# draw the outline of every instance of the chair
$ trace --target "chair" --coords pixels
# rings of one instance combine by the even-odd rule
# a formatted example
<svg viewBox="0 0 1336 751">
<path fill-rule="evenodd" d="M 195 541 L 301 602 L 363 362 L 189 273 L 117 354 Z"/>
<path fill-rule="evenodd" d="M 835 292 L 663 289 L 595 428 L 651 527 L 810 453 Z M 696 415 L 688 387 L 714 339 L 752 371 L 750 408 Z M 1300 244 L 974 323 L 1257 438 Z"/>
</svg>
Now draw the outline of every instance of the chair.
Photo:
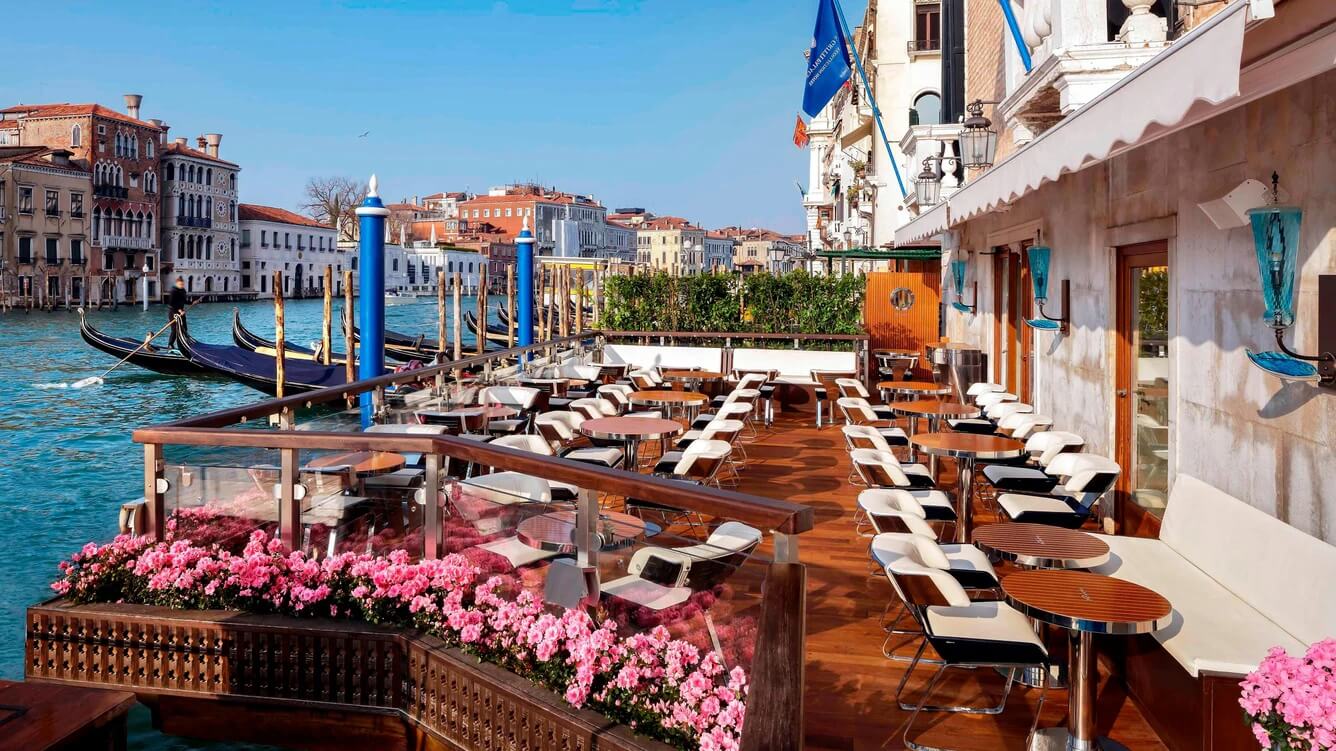
<svg viewBox="0 0 1336 751">
<path fill-rule="evenodd" d="M 984 416 L 995 423 L 1000 420 L 1009 415 L 1019 413 L 1031 413 L 1035 410 L 1032 405 L 1027 404 L 1020 402 L 1010 401 L 992 404 L 983 408 L 983 412 Z"/>
<path fill-rule="evenodd" d="M 878 492 L 859 496 L 860 508 L 855 513 L 855 522 L 859 524 L 859 513 L 863 514 L 864 523 L 870 523 L 875 530 L 878 524 L 889 523 L 875 521 L 876 516 L 899 514 L 916 517 L 929 525 L 936 524 L 953 527 L 957 522 L 957 514 L 949 496 L 942 491 L 931 489 L 870 488 Z M 909 531 L 917 531 L 912 526 Z"/>
<path fill-rule="evenodd" d="M 627 375 L 637 391 L 656 390 L 662 388 L 662 380 L 655 371 L 646 369 L 634 371 Z"/>
<path fill-rule="evenodd" d="M 1049 470 L 1063 473 L 1068 479 L 1063 484 L 1046 495 L 1018 493 L 1002 493 L 995 501 L 1005 516 L 1012 521 L 1045 524 L 1074 529 L 1079 528 L 1089 516 L 1095 503 L 1113 488 L 1121 468 L 1111 460 L 1091 454 L 1069 454 L 1054 460 Z"/>
<path fill-rule="evenodd" d="M 488 386 L 478 392 L 478 404 L 484 406 L 498 404 L 510 407 L 520 412 L 519 418 L 488 421 L 487 431 L 494 434 L 519 433 L 527 432 L 530 426 L 531 414 L 535 403 L 543 392 L 535 388 L 516 386 Z"/>
<path fill-rule="evenodd" d="M 1080 435 L 1063 431 L 1045 431 L 1034 434 L 1026 440 L 1025 449 L 1027 458 L 1022 459 L 1020 464 L 1007 462 L 989 464 L 982 469 L 982 475 L 987 483 L 999 491 L 1011 491 L 1049 493 L 1060 481 L 1059 471 L 1066 466 L 1062 462 L 1054 469 L 1051 464 L 1062 455 L 1077 451 L 1085 444 Z"/>
<path fill-rule="evenodd" d="M 722 524 L 712 532 L 704 543 L 679 548 L 647 547 L 636 552 L 628 566 L 628 576 L 608 583 L 601 588 L 604 593 L 617 597 L 622 589 L 643 590 L 627 580 L 650 575 L 655 584 L 668 588 L 687 587 L 693 590 L 707 589 L 722 581 L 729 573 L 742 565 L 762 539 L 761 531 L 739 522 L 730 521 Z"/>
<path fill-rule="evenodd" d="M 720 440 L 732 446 L 745 427 L 740 420 L 722 418 L 711 421 L 704 429 L 687 431 L 675 444 L 675 449 L 664 453 L 659 459 L 655 467 L 655 473 L 670 473 L 684 455 L 685 450 L 698 441 L 709 440 Z"/>
<path fill-rule="evenodd" d="M 824 423 L 823 417 L 828 408 L 832 414 L 834 410 L 831 402 L 842 393 L 837 382 L 850 375 L 848 370 L 810 369 L 809 373 L 811 380 L 817 384 L 814 389 L 814 393 L 817 411 L 816 426 L 820 429 Z"/>
<path fill-rule="evenodd" d="M 579 413 L 586 419 L 597 419 L 603 417 L 617 416 L 618 412 L 616 406 L 608 400 L 603 398 L 583 398 L 572 401 L 569 406 L 570 411 Z"/>
<path fill-rule="evenodd" d="M 1051 417 L 1034 413 L 1013 413 L 1002 418 L 997 424 L 997 432 L 1019 440 L 1025 440 L 1035 433 L 1051 429 L 1054 423 Z"/>
<path fill-rule="evenodd" d="M 413 490 L 421 484 L 425 476 L 422 466 L 425 457 L 421 454 L 404 453 L 405 461 L 404 467 L 391 473 L 369 477 L 363 480 L 363 487 L 369 490 Z M 439 435 L 447 433 L 448 427 L 444 425 L 430 425 L 397 423 L 399 424 L 381 424 L 369 426 L 363 432 L 381 434 L 397 434 Z"/>
<path fill-rule="evenodd" d="M 491 445 L 529 452 L 546 456 L 554 456 L 553 449 L 541 435 L 523 434 L 514 434 L 499 437 L 492 441 Z M 576 485 L 554 481 L 547 481 L 550 489 L 552 500 L 559 501 L 570 501 L 578 498 L 580 489 Z"/>
<path fill-rule="evenodd" d="M 756 433 L 751 418 L 756 400 L 760 397 L 760 390 L 749 388 L 745 389 L 739 388 L 729 393 L 713 413 L 700 413 L 692 422 L 691 429 L 703 429 L 708 423 L 717 418 L 734 419 L 741 419 L 747 424 L 753 437 Z"/>
<path fill-rule="evenodd" d="M 624 453 L 621 449 L 610 446 L 600 446 L 584 447 L 571 445 L 579 439 L 579 428 L 584 420 L 583 416 L 575 412 L 559 411 L 538 415 L 535 419 L 535 425 L 540 435 L 559 457 L 606 467 L 620 467 L 624 461 Z"/>
<path fill-rule="evenodd" d="M 892 452 L 884 450 L 859 448 L 849 451 L 850 458 L 859 477 L 867 487 L 909 488 L 920 489 L 936 488 L 936 484 L 928 468 L 921 464 L 901 464 Z"/>
<path fill-rule="evenodd" d="M 895 415 L 891 406 L 886 404 L 872 404 L 870 395 L 863 383 L 855 378 L 838 378 L 836 382 L 841 398 L 856 398 L 863 399 L 870 407 L 877 416 L 877 419 L 886 420 L 895 420 Z"/>
<path fill-rule="evenodd" d="M 624 384 L 606 384 L 598 387 L 596 391 L 597 397 L 604 399 L 610 402 L 616 407 L 618 412 L 625 412 L 631 408 L 630 395 L 635 390 Z"/>
<path fill-rule="evenodd" d="M 741 375 L 732 391 L 736 391 L 746 389 L 757 389 L 759 394 L 761 388 L 765 385 L 767 378 L 765 374 L 757 373 L 747 373 Z M 723 405 L 728 399 L 731 394 L 722 394 L 711 399 L 711 408 L 717 408 Z"/>
<path fill-rule="evenodd" d="M 863 425 L 875 428 L 890 445 L 897 446 L 909 446 L 909 438 L 903 429 L 886 423 L 890 422 L 879 416 L 865 398 L 857 397 L 840 397 L 836 403 L 845 419 L 846 425 Z"/>
<path fill-rule="evenodd" d="M 1005 387 L 1000 384 L 985 382 L 977 382 L 970 385 L 966 391 L 966 396 L 975 399 L 986 393 L 1005 393 Z"/>
<path fill-rule="evenodd" d="M 703 485 L 713 484 L 718 487 L 718 473 L 727 462 L 732 449 L 726 442 L 715 440 L 697 440 L 683 450 L 681 457 L 669 473 L 656 473 L 663 477 Z M 674 519 L 684 521 L 694 529 L 698 524 L 703 525 L 704 521 L 699 513 L 657 502 L 628 497 L 625 501 L 626 511 L 644 517 L 644 511 L 650 511 L 658 515 L 666 527 Z"/>
<path fill-rule="evenodd" d="M 898 705 L 913 712 L 904 727 L 902 741 L 908 749 L 924 748 L 911 740 L 912 727 L 923 710 L 993 715 L 1002 713 L 1012 688 L 1017 669 L 1034 668 L 1046 676 L 1049 666 L 1048 653 L 1026 616 L 1005 603 L 997 601 L 975 602 L 950 573 L 918 562 L 924 550 L 915 541 L 903 540 L 901 550 L 887 552 L 894 557 L 885 569 L 889 580 L 923 631 L 924 638 L 910 668 L 905 671 L 896 693 Z M 1007 678 L 1001 699 L 997 705 L 986 707 L 930 707 L 927 703 L 945 671 L 953 667 L 966 669 L 988 667 L 1006 670 Z M 903 701 L 903 690 L 913 666 L 919 662 L 928 645 L 940 656 L 940 663 L 916 705 L 910 705 Z M 1030 733 L 1034 733 L 1046 695 L 1046 684 L 1042 690 Z"/>
</svg>

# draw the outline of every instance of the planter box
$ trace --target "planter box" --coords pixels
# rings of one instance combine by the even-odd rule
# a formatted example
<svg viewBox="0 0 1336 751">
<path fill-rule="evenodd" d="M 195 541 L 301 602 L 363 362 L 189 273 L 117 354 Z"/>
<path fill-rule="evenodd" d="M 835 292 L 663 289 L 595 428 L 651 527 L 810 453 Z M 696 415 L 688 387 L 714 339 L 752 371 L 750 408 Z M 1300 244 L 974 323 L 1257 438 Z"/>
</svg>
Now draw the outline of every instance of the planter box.
<svg viewBox="0 0 1336 751">
<path fill-rule="evenodd" d="M 445 748 L 470 750 L 508 748 L 574 751 L 671 751 L 668 745 L 642 738 L 593 711 L 572 709 L 553 693 L 495 665 L 482 663 L 432 637 L 357 622 L 253 615 L 228 611 L 182 611 L 125 604 L 72 605 L 60 599 L 27 609 L 26 679 L 130 690 L 154 702 L 164 697 L 227 700 L 217 705 L 262 705 L 303 711 L 394 713 Z"/>
</svg>

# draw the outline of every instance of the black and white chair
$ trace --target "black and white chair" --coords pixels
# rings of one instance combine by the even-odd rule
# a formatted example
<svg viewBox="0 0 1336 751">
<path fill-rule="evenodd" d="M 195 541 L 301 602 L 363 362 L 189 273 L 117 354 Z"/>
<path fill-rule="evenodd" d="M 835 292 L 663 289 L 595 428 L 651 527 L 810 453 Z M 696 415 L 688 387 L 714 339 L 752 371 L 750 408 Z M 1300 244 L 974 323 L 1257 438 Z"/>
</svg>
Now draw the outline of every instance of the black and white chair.
<svg viewBox="0 0 1336 751">
<path fill-rule="evenodd" d="M 596 396 L 611 402 L 617 409 L 618 413 L 625 412 L 631 408 L 630 396 L 635 390 L 626 384 L 608 384 L 597 387 Z"/>
<path fill-rule="evenodd" d="M 919 564 L 947 572 L 965 589 L 969 591 L 973 600 L 1000 599 L 1000 581 L 986 554 L 973 545 L 961 543 L 940 544 L 936 540 L 934 531 L 922 520 L 909 514 L 887 512 L 875 518 L 883 525 L 899 528 L 895 531 L 880 532 L 870 540 L 869 557 L 877 572 L 883 575 L 885 568 L 906 555 Z M 897 603 L 893 601 L 887 603 L 880 620 L 882 627 L 889 633 L 883 643 L 883 655 L 889 659 L 904 661 L 908 659 L 895 654 L 891 647 L 892 635 L 922 633 L 918 630 L 901 628 L 900 623 L 906 612 L 903 607 L 899 608 L 895 619 L 887 620 L 890 611 Z"/>
<path fill-rule="evenodd" d="M 763 535 L 759 530 L 739 522 L 730 521 L 722 524 L 712 532 L 704 543 L 677 548 L 645 547 L 635 553 L 627 568 L 628 576 L 609 582 L 601 587 L 602 593 L 614 596 L 635 592 L 627 600 L 646 591 L 653 592 L 653 588 L 644 588 L 633 579 L 648 579 L 661 587 L 672 588 L 686 587 L 690 590 L 708 589 L 726 578 L 727 574 L 741 566 L 760 542 Z M 653 602 L 663 602 L 662 594 L 654 593 Z"/>
<path fill-rule="evenodd" d="M 535 404 L 542 393 L 539 389 L 520 386 L 488 386 L 478 392 L 477 403 L 482 406 L 501 405 L 513 408 L 520 413 L 516 418 L 509 419 L 491 420 L 487 423 L 487 431 L 493 434 L 509 434 L 524 433 L 529 430 Z"/>
<path fill-rule="evenodd" d="M 949 572 L 924 565 L 918 561 L 919 547 L 907 541 L 907 549 L 886 567 L 886 574 L 925 634 L 914 663 L 921 660 L 924 650 L 930 645 L 941 660 L 918 702 L 912 705 L 903 700 L 903 691 L 913 666 L 906 670 L 896 693 L 899 706 L 912 712 L 901 737 L 905 747 L 918 750 L 925 748 L 911 740 L 912 729 L 920 713 L 926 711 L 997 715 L 1003 711 L 1019 670 L 1033 668 L 1046 676 L 1050 663 L 1048 654 L 1028 618 L 1019 611 L 1000 601 L 974 601 Z M 982 707 L 952 706 L 944 707 L 929 706 L 928 701 L 948 668 L 976 669 L 982 666 L 1006 671 L 1005 687 L 997 705 Z M 1046 685 L 1041 693 L 1030 733 L 1032 738 L 1045 699 Z"/>
<path fill-rule="evenodd" d="M 859 448 L 851 450 L 849 454 L 857 475 L 864 485 L 874 488 L 878 487 L 908 489 L 931 489 L 936 487 L 936 483 L 927 467 L 921 464 L 902 464 L 892 452 L 884 450 Z"/>
<path fill-rule="evenodd" d="M 841 398 L 856 398 L 863 399 L 869 406 L 880 420 L 895 420 L 895 415 L 891 406 L 887 404 L 874 404 L 868 391 L 862 381 L 856 378 L 838 378 L 836 382 Z"/>
<path fill-rule="evenodd" d="M 584 398 L 574 400 L 568 406 L 570 411 L 578 412 L 586 419 L 594 419 L 617 416 L 619 411 L 612 402 L 603 398 Z"/>
<path fill-rule="evenodd" d="M 1000 402 L 983 408 L 983 413 L 986 418 L 995 424 L 1002 419 L 1010 415 L 1021 413 L 1034 413 L 1034 406 L 1021 402 Z"/>
<path fill-rule="evenodd" d="M 1068 454 L 1057 457 L 1049 466 L 1051 472 L 1060 473 L 1068 479 L 1046 495 L 1012 492 L 998 495 L 996 502 L 1003 515 L 1010 521 L 1046 524 L 1073 529 L 1080 528 L 1090 515 L 1095 504 L 1115 486 L 1120 470 L 1118 464 L 1106 458 L 1088 454 Z"/>
<path fill-rule="evenodd" d="M 697 440 L 681 452 L 681 457 L 668 473 L 655 473 L 661 477 L 702 485 L 719 486 L 719 474 L 727 463 L 732 449 L 727 442 L 715 440 Z M 652 513 L 662 520 L 665 526 L 675 521 L 683 521 L 693 529 L 705 525 L 700 513 L 648 500 L 628 497 L 625 501 L 626 511 L 644 518 L 646 513 Z"/>
<path fill-rule="evenodd" d="M 556 411 L 539 415 L 535 419 L 535 426 L 538 433 L 552 448 L 557 456 L 575 461 L 593 464 L 606 467 L 622 467 L 624 460 L 624 453 L 622 449 L 612 446 L 581 446 L 579 429 L 584 420 L 583 416 L 575 412 L 565 411 Z"/>
<path fill-rule="evenodd" d="M 1019 397 L 1013 393 L 1002 391 L 983 391 L 974 397 L 974 403 L 982 409 L 997 403 L 1012 401 L 1018 401 Z"/>
<path fill-rule="evenodd" d="M 1079 451 L 1084 444 L 1084 438 L 1074 433 L 1063 431 L 1043 431 L 1032 435 L 1026 439 L 1025 447 L 1026 455 L 1016 462 L 1001 462 L 988 464 L 982 468 L 982 475 L 987 485 L 1000 492 L 1010 491 L 1048 493 L 1062 481 L 1059 471 L 1063 469 L 1066 460 L 1050 470 L 1050 465 L 1061 456 Z"/>
<path fill-rule="evenodd" d="M 836 403 L 844 418 L 846 425 L 858 425 L 871 427 L 877 430 L 890 445 L 897 447 L 908 447 L 910 438 L 904 430 L 891 424 L 891 420 L 882 417 L 877 413 L 866 399 L 859 397 L 840 397 Z"/>
<path fill-rule="evenodd" d="M 554 451 L 547 441 L 541 435 L 531 434 L 513 434 L 499 437 L 492 441 L 491 445 L 534 453 L 546 456 L 555 456 Z M 576 485 L 548 480 L 551 496 L 554 501 L 572 501 L 579 497 L 579 489 Z"/>
<path fill-rule="evenodd" d="M 1025 440 L 1036 433 L 1050 430 L 1053 426 L 1054 422 L 1052 417 L 1031 412 L 1032 413 L 1015 413 L 1006 416 L 998 421 L 996 433 L 1018 440 Z"/>
<path fill-rule="evenodd" d="M 877 531 L 879 525 L 888 526 L 891 522 L 878 522 L 875 517 L 899 514 L 916 517 L 931 526 L 935 524 L 945 527 L 953 527 L 957 522 L 957 514 L 949 496 L 940 490 L 929 489 L 881 488 L 869 488 L 880 492 L 859 495 L 859 507 L 855 514 L 855 523 L 869 524 Z M 921 531 L 920 527 L 909 531 Z M 888 528 L 879 531 L 894 531 Z"/>
<path fill-rule="evenodd" d="M 711 407 L 716 409 L 724 404 L 728 399 L 731 392 L 743 389 L 756 389 L 760 394 L 760 389 L 766 384 L 767 378 L 765 374 L 757 373 L 746 373 L 739 376 L 736 383 L 729 394 L 721 394 L 714 397 L 711 401 Z"/>
</svg>

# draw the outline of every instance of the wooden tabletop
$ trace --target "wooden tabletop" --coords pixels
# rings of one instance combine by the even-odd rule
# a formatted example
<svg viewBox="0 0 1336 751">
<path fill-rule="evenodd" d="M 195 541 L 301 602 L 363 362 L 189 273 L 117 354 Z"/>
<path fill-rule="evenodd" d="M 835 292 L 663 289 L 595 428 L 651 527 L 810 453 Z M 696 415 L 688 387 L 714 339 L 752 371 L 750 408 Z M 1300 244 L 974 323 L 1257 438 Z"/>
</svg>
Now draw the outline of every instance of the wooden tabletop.
<svg viewBox="0 0 1336 751">
<path fill-rule="evenodd" d="M 889 405 L 894 411 L 909 414 L 949 417 L 969 418 L 978 416 L 981 412 L 978 407 L 964 404 L 937 399 L 923 399 L 914 401 L 898 402 Z"/>
<path fill-rule="evenodd" d="M 874 356 L 879 357 L 916 357 L 920 354 L 918 350 L 906 349 L 878 349 L 873 351 Z"/>
<path fill-rule="evenodd" d="M 559 553 L 572 554 L 578 552 L 574 539 L 577 523 L 576 513 L 572 511 L 557 511 L 530 517 L 520 522 L 516 528 L 516 537 L 525 544 L 541 550 Z M 602 511 L 595 531 L 603 549 L 614 548 L 628 544 L 644 536 L 646 532 L 646 523 L 638 517 L 623 513 L 610 511 Z"/>
<path fill-rule="evenodd" d="M 500 418 L 511 417 L 518 414 L 518 410 L 505 405 L 489 405 L 485 406 L 466 406 L 446 411 L 420 410 L 414 414 L 432 417 L 479 417 Z"/>
<path fill-rule="evenodd" d="M 719 372 L 699 370 L 685 370 L 672 369 L 662 371 L 661 375 L 664 379 L 671 380 L 698 380 L 709 381 L 722 380 L 725 374 Z"/>
<path fill-rule="evenodd" d="M 1026 523 L 995 523 L 973 529 L 974 543 L 982 550 L 1025 567 L 1049 569 L 1086 569 L 1096 567 L 1108 561 L 1110 550 L 1107 543 L 1095 536 L 1085 532 L 1042 524 Z"/>
<path fill-rule="evenodd" d="M 347 465 L 352 467 L 354 472 L 360 476 L 369 476 L 390 473 L 402 468 L 406 462 L 405 457 L 398 453 L 390 452 L 358 451 L 322 456 L 307 462 L 305 466 L 314 469 L 321 469 Z"/>
<path fill-rule="evenodd" d="M 917 435 L 911 440 L 916 448 L 931 455 L 959 457 L 964 456 L 994 460 L 1018 457 L 1024 453 L 1024 443 L 1018 440 L 997 436 L 966 433 L 938 432 Z"/>
<path fill-rule="evenodd" d="M 122 718 L 137 702 L 132 692 L 41 683 L 0 681 L 0 748 L 40 751 L 44 749 L 61 747 L 89 729 L 104 727 Z M 85 743 L 96 744 L 98 738 L 84 738 Z M 122 726 L 120 742 L 125 740 Z"/>
<path fill-rule="evenodd" d="M 883 381 L 876 384 L 877 389 L 906 392 L 941 393 L 950 393 L 951 389 L 950 385 L 939 384 L 928 381 Z"/>
<path fill-rule="evenodd" d="M 684 430 L 677 421 L 660 418 L 622 417 L 598 418 L 584 421 L 579 428 L 581 432 L 591 437 L 603 439 L 619 440 L 636 439 L 640 440 L 660 438 L 679 434 Z"/>
<path fill-rule="evenodd" d="M 646 390 L 634 392 L 629 396 L 630 403 L 642 405 L 660 405 L 699 404 L 708 401 L 708 397 L 703 394 L 692 392 L 665 390 Z"/>
<path fill-rule="evenodd" d="M 1006 577 L 1000 582 L 1007 601 L 1019 610 L 1036 620 L 1072 630 L 1104 634 L 1125 635 L 1149 633 L 1169 625 L 1173 608 L 1165 598 L 1152 590 L 1137 584 L 1094 573 L 1063 570 L 1036 570 L 1020 572 Z"/>
</svg>

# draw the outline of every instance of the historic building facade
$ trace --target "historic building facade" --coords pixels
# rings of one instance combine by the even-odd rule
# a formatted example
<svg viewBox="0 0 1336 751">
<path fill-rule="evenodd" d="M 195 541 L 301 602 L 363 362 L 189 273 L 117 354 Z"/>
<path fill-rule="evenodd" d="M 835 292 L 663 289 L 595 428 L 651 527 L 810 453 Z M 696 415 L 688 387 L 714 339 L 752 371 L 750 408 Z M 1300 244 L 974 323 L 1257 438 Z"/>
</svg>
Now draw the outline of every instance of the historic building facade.
<svg viewBox="0 0 1336 751">
<path fill-rule="evenodd" d="M 90 230 L 87 209 L 90 188 L 88 172 L 71 161 L 69 150 L 43 147 L 0 146 L 0 299 L 0 305 L 20 307 L 49 307 L 85 305 L 96 299 L 96 285 L 90 282 L 97 277 L 97 268 L 90 253 Z"/>
<path fill-rule="evenodd" d="M 240 235 L 240 284 L 243 291 L 253 292 L 261 298 L 272 298 L 274 290 L 274 271 L 282 271 L 282 293 L 289 298 L 312 297 L 323 295 L 325 267 L 331 267 L 335 294 L 342 294 L 342 276 L 345 269 L 356 270 L 355 255 L 337 246 L 336 229 L 290 211 L 278 208 L 241 203 L 238 207 Z"/>
<path fill-rule="evenodd" d="M 219 158 L 220 134 L 206 134 L 198 138 L 196 148 L 191 148 L 184 137 L 164 146 L 162 159 L 163 193 L 162 218 L 163 268 L 171 283 L 177 276 L 184 278 L 187 290 L 192 293 L 211 293 L 228 297 L 255 292 L 242 289 L 237 189 L 239 166 Z"/>
</svg>

